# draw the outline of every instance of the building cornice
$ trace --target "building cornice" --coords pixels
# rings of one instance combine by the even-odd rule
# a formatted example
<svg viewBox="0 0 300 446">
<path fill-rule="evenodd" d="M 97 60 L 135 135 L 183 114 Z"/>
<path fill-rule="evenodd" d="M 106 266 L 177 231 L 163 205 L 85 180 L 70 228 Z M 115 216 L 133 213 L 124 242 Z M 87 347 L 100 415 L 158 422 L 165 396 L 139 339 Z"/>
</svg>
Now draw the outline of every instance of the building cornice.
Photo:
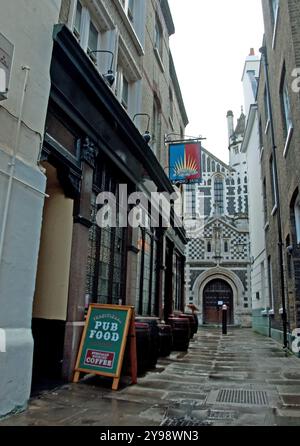
<svg viewBox="0 0 300 446">
<path fill-rule="evenodd" d="M 168 31 L 169 36 L 173 35 L 175 32 L 175 28 L 168 0 L 160 0 L 160 4 L 161 8 L 165 21 Z"/>
<path fill-rule="evenodd" d="M 178 79 L 174 62 L 173 57 L 171 51 L 169 52 L 170 76 L 172 80 L 175 92 L 179 106 L 180 111 L 182 116 L 185 127 L 189 124 L 189 121 L 184 103 Z"/>
</svg>

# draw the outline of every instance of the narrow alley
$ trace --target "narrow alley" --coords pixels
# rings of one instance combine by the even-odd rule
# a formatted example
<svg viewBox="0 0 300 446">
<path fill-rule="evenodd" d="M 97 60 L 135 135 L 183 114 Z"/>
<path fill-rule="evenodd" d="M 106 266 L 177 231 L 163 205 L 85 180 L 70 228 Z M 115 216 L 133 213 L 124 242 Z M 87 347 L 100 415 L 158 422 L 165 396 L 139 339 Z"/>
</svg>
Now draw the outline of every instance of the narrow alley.
<svg viewBox="0 0 300 446">
<path fill-rule="evenodd" d="M 178 426 L 292 426 L 300 424 L 300 376 L 299 359 L 289 353 L 287 357 L 280 345 L 274 341 L 255 333 L 250 329 L 231 329 L 227 336 L 222 335 L 219 329 L 205 329 L 201 328 L 186 353 L 173 352 L 169 358 L 159 360 L 156 369 L 139 378 L 136 386 L 127 386 L 124 380 L 118 392 L 111 391 L 111 381 L 99 377 L 86 379 L 78 384 L 68 384 L 42 394 L 30 400 L 27 411 L 2 420 L 0 426 Z"/>
</svg>

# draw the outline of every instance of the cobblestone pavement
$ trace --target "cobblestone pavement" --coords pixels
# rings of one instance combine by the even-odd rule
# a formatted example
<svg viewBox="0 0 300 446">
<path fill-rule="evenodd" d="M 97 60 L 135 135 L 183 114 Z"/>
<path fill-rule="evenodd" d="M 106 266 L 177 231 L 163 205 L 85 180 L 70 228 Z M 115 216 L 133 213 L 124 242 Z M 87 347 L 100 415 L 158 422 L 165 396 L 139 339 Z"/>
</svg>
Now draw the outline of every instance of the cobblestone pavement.
<svg viewBox="0 0 300 446">
<path fill-rule="evenodd" d="M 300 425 L 300 360 L 292 355 L 286 356 L 280 345 L 270 339 L 254 333 L 249 329 L 238 329 L 230 330 L 227 336 L 222 336 L 219 330 L 200 329 L 186 354 L 175 352 L 168 358 L 159 360 L 156 369 L 139 378 L 136 386 L 128 386 L 123 382 L 119 391 L 110 391 L 111 381 L 99 377 L 84 380 L 77 384 L 68 384 L 43 394 L 30 400 L 28 411 L 11 416 L 1 421 L 0 426 L 56 426 L 60 425 L 69 426 L 198 426 L 206 425 L 219 426 L 229 425 L 234 426 L 285 426 Z"/>
</svg>

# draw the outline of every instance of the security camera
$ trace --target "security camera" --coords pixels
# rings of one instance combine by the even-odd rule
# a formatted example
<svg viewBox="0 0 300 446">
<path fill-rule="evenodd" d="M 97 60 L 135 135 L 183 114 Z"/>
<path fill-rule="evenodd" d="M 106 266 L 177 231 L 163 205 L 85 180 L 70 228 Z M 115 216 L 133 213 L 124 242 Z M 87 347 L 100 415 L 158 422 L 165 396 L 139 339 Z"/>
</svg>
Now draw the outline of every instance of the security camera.
<svg viewBox="0 0 300 446">
<path fill-rule="evenodd" d="M 289 255 L 292 255 L 293 253 L 294 248 L 292 247 L 294 246 L 290 245 L 288 246 L 287 246 L 286 250 Z"/>
</svg>

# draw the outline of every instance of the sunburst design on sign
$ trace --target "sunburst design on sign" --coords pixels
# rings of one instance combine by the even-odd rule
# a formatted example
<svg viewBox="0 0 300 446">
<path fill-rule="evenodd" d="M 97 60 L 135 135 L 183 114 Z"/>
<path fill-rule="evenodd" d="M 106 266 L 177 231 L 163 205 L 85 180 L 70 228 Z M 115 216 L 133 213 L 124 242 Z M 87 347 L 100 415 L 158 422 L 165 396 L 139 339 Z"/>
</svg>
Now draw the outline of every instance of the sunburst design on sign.
<svg viewBox="0 0 300 446">
<path fill-rule="evenodd" d="M 184 157 L 177 161 L 174 166 L 174 174 L 178 177 L 183 177 L 197 175 L 198 173 L 198 169 L 197 162 L 191 157 L 186 157 L 185 153 Z"/>
</svg>

